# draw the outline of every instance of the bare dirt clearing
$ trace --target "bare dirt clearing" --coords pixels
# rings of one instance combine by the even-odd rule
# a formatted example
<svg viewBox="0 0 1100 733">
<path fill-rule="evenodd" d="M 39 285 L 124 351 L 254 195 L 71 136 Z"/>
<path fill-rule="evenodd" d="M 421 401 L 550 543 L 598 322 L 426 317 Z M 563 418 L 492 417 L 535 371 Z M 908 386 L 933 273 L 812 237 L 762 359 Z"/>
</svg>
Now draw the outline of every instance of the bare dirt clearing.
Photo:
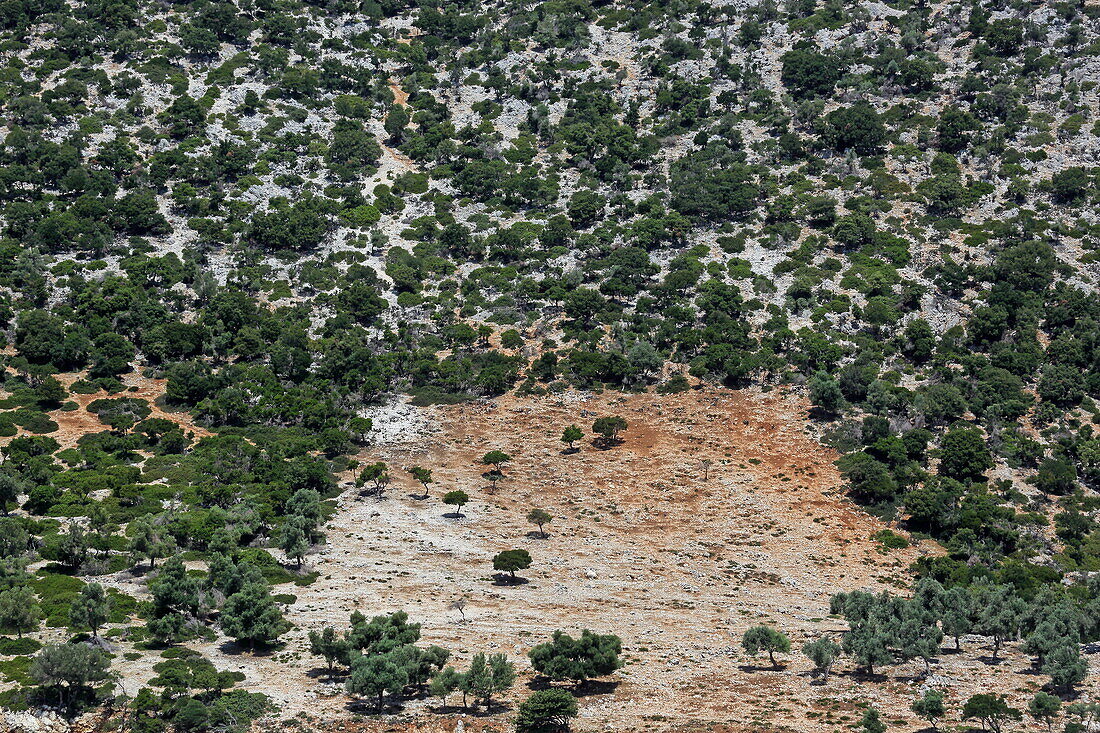
<svg viewBox="0 0 1100 733">
<path fill-rule="evenodd" d="M 810 665 L 800 657 L 787 672 L 755 669 L 739 647 L 740 634 L 753 623 L 772 623 L 791 634 L 797 648 L 806 639 L 840 627 L 827 617 L 829 595 L 840 590 L 896 584 L 921 550 L 914 548 L 881 554 L 870 536 L 884 526 L 841 498 L 834 456 L 804 432 L 805 403 L 778 393 L 709 391 L 670 396 L 613 394 L 501 399 L 490 405 L 475 403 L 435 409 L 441 429 L 430 436 L 365 451 L 360 460 L 387 460 L 394 479 L 384 500 L 360 499 L 353 489 L 344 494 L 328 531 L 329 543 L 310 559 L 322 577 L 301 590 L 289 616 L 298 626 L 287 649 L 302 652 L 299 675 L 316 665 L 306 652 L 305 632 L 328 623 L 343 627 L 352 609 L 368 615 L 402 609 L 424 624 L 424 640 L 455 649 L 460 666 L 473 652 L 504 650 L 526 668 L 526 651 L 558 627 L 574 633 L 583 628 L 622 636 L 628 662 L 613 693 L 585 696 L 579 725 L 584 730 L 773 725 L 798 730 L 834 729 L 812 720 L 821 697 L 848 694 L 854 682 L 838 676 L 824 689 L 791 672 Z M 276 663 L 241 658 L 249 684 L 279 698 L 285 713 L 306 712 L 326 719 L 346 714 L 346 699 L 338 694 L 318 704 L 318 685 Z M 564 454 L 560 431 L 572 422 L 588 432 L 595 415 L 620 414 L 631 424 L 619 446 L 600 451 L 587 435 L 576 454 Z M 491 556 L 514 546 L 529 549 L 535 560 L 522 586 L 494 585 Z M 481 456 L 496 448 L 513 455 L 495 492 L 482 474 Z M 473 497 L 462 519 L 449 518 L 441 494 L 457 487 Z M 524 516 L 535 505 L 555 515 L 544 540 Z M 434 470 L 429 500 L 404 469 L 414 464 Z M 448 605 L 459 597 L 467 599 L 465 624 Z M 699 460 L 714 460 L 705 482 Z"/>
</svg>

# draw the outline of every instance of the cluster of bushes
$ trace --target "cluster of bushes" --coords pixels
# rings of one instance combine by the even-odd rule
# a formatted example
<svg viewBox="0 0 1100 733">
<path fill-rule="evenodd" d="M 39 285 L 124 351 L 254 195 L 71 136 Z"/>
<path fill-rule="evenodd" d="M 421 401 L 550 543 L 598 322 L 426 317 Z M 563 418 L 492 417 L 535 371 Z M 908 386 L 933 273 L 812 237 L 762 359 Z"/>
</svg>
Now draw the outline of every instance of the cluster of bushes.
<svg viewBox="0 0 1100 733">
<path fill-rule="evenodd" d="M 357 612 L 351 616 L 349 629 L 341 633 L 332 627 L 311 631 L 309 637 L 311 653 L 325 660 L 327 676 L 331 682 L 338 675 L 344 678 L 347 691 L 353 695 L 370 699 L 378 711 L 384 710 L 387 697 L 396 702 L 405 697 L 429 694 L 440 699 L 441 706 L 446 709 L 448 697 L 461 693 L 463 711 L 479 703 L 492 710 L 492 695 L 507 691 L 516 681 L 515 666 L 504 653 L 476 653 L 464 672 L 447 665 L 451 652 L 438 646 L 419 647 L 420 624 L 409 622 L 407 614 L 400 611 L 368 619 Z M 533 647 L 528 655 L 536 672 L 553 681 L 571 681 L 575 684 L 610 674 L 621 667 L 621 642 L 615 635 L 600 635 L 585 629 L 577 639 L 557 630 L 550 641 Z M 565 725 L 577 712 L 576 702 L 568 691 L 556 688 L 535 693 L 519 706 L 517 726 L 521 733 L 535 733 Z"/>
</svg>

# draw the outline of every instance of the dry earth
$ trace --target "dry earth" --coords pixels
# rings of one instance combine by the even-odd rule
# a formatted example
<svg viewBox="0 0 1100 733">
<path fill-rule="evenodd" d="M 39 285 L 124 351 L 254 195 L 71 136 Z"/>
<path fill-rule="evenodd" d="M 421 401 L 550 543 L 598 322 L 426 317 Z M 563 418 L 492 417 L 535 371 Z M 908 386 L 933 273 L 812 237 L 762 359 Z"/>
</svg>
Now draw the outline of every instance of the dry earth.
<svg viewBox="0 0 1100 733">
<path fill-rule="evenodd" d="M 825 689 L 809 685 L 801 658 L 783 672 L 757 670 L 739 648 L 739 637 L 750 624 L 772 623 L 790 633 L 797 643 L 840 626 L 826 617 L 829 595 L 843 589 L 897 585 L 919 549 L 880 554 L 870 536 L 883 526 L 840 497 L 833 455 L 804 432 L 804 405 L 793 397 L 755 392 L 697 391 L 678 396 L 622 395 L 503 398 L 494 403 L 435 408 L 439 431 L 366 452 L 361 460 L 387 460 L 395 479 L 385 500 L 359 499 L 354 491 L 345 492 L 329 531 L 329 544 L 310 560 L 323 577 L 298 593 L 291 619 L 300 626 L 290 647 L 304 651 L 304 630 L 343 623 L 352 609 L 369 614 L 405 609 L 424 624 L 424 640 L 456 650 L 461 661 L 478 650 L 507 651 L 525 668 L 525 652 L 556 628 L 618 633 L 630 661 L 614 683 L 583 699 L 580 727 L 586 730 L 664 729 L 722 725 L 736 730 L 765 723 L 794 730 L 827 730 L 806 715 L 822 709 L 821 698 L 860 698 L 851 681 L 838 676 Z M 253 685 L 281 698 L 285 712 L 304 711 L 323 718 L 343 713 L 345 700 L 336 696 L 318 705 L 310 688 L 279 664 L 245 664 Z M 558 436 L 570 422 L 586 427 L 601 414 L 621 414 L 631 423 L 620 446 L 600 451 L 585 438 L 578 453 L 564 454 Z M 491 555 L 514 546 L 528 548 L 535 559 L 524 586 L 493 585 Z M 499 448 L 515 457 L 495 492 L 482 476 L 481 455 Z M 449 518 L 439 496 L 457 487 L 474 497 L 462 519 Z M 547 539 L 538 538 L 524 516 L 535 505 L 555 515 Z M 404 469 L 412 465 L 431 467 L 435 478 L 428 501 Z M 465 624 L 448 604 L 466 598 Z M 705 457 L 714 461 L 706 482 L 699 461 Z"/>
</svg>

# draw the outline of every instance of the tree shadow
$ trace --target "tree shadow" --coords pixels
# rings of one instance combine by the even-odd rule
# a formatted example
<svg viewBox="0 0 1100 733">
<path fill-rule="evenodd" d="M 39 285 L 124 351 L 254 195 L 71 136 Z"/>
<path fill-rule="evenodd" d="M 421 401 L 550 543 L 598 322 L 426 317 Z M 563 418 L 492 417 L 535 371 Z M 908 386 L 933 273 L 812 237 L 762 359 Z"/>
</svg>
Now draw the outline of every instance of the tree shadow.
<svg viewBox="0 0 1100 733">
<path fill-rule="evenodd" d="M 886 675 L 880 672 L 870 673 L 863 670 L 852 670 L 846 672 L 834 673 L 834 676 L 838 675 L 842 675 L 854 680 L 865 682 L 884 682 L 888 679 Z"/>
<path fill-rule="evenodd" d="M 464 513 L 458 512 L 445 512 L 442 516 L 449 519 L 460 519 L 466 516 Z"/>
<path fill-rule="evenodd" d="M 824 409 L 815 405 L 808 410 L 808 417 L 812 420 L 819 422 L 830 422 L 834 421 L 839 417 L 838 413 Z"/>
<path fill-rule="evenodd" d="M 919 672 L 909 675 L 899 675 L 894 678 L 897 683 L 917 684 L 925 680 L 931 674 L 931 670 L 920 670 Z"/>
<path fill-rule="evenodd" d="M 348 676 L 348 672 L 336 669 L 330 678 L 328 667 L 313 667 L 306 672 L 306 676 L 316 680 L 320 680 L 326 682 L 339 683 L 346 680 Z"/>
<path fill-rule="evenodd" d="M 369 716 L 376 716 L 403 711 L 404 707 L 400 703 L 396 703 L 390 700 L 385 700 L 381 708 L 374 701 L 370 701 L 363 699 L 355 699 L 350 701 L 345 705 L 345 709 L 358 715 Z"/>
<path fill-rule="evenodd" d="M 269 644 L 264 644 L 258 643 L 251 647 L 234 640 L 228 640 L 219 645 L 219 649 L 223 654 L 237 656 L 248 654 L 254 657 L 267 657 L 284 648 L 285 644 L 281 643 Z"/>
<path fill-rule="evenodd" d="M 536 530 L 532 530 L 527 532 L 525 536 L 529 539 L 548 539 L 549 535 Z"/>
<path fill-rule="evenodd" d="M 776 665 L 766 664 L 768 665 L 747 664 L 738 666 L 739 670 L 745 673 L 768 672 L 774 672 L 786 670 L 787 665 L 780 663 Z"/>
<path fill-rule="evenodd" d="M 585 697 L 597 695 L 608 695 L 614 693 L 621 683 L 620 680 L 614 679 L 612 680 L 587 680 L 573 687 L 572 691 L 575 697 Z"/>
<path fill-rule="evenodd" d="M 567 447 L 560 451 L 560 455 L 572 455 L 580 452 L 580 448 L 576 446 L 572 447 Z"/>
<path fill-rule="evenodd" d="M 1082 695 L 1082 690 L 1075 688 L 1068 690 L 1054 687 L 1049 683 L 1043 686 L 1043 690 L 1060 698 L 1064 703 L 1071 704 L 1081 699 Z"/>
<path fill-rule="evenodd" d="M 513 577 L 504 573 L 497 573 L 493 575 L 493 585 L 498 586 L 517 586 L 526 584 L 530 582 L 529 579 L 519 576 Z"/>
<path fill-rule="evenodd" d="M 537 675 L 526 683 L 526 687 L 532 691 L 537 691 L 553 689 L 568 689 L 576 698 L 600 695 L 605 695 L 614 693 L 621 683 L 621 680 L 614 679 L 608 680 L 589 680 L 571 685 L 556 685 L 547 677 L 543 675 Z"/>
<path fill-rule="evenodd" d="M 977 656 L 977 660 L 988 666 L 998 666 L 1004 662 L 1004 657 L 994 657 L 986 655 Z"/>
</svg>

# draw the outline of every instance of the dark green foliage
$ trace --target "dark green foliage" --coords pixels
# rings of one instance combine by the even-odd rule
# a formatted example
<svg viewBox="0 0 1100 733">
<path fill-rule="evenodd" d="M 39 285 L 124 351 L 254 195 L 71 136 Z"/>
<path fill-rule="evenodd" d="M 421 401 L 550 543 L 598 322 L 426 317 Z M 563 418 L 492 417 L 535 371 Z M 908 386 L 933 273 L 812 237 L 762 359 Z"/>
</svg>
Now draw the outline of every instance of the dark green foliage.
<svg viewBox="0 0 1100 733">
<path fill-rule="evenodd" d="M 839 151 L 851 149 L 864 154 L 874 153 L 886 141 L 886 130 L 881 118 L 871 105 L 861 102 L 829 112 L 824 119 L 825 126 L 821 136 Z"/>
<path fill-rule="evenodd" d="M 386 693 L 394 694 L 399 693 L 409 681 L 407 673 L 395 658 L 395 651 L 384 654 L 361 655 L 352 659 L 350 675 L 346 684 L 348 692 L 353 695 L 375 698 L 378 710 L 382 710 L 384 705 L 384 697 Z"/>
<path fill-rule="evenodd" d="M 1053 720 L 1062 707 L 1062 703 L 1060 699 L 1047 693 L 1041 691 L 1036 693 L 1029 703 L 1028 708 L 1029 715 L 1035 720 L 1044 724 L 1048 731 L 1052 730 Z"/>
<path fill-rule="evenodd" d="M 462 509 L 469 501 L 469 496 L 466 492 L 459 490 L 448 492 L 443 496 L 443 503 L 448 505 L 457 506 L 457 514 L 461 515 Z"/>
<path fill-rule="evenodd" d="M 91 629 L 93 636 L 97 636 L 100 628 L 110 619 L 111 613 L 110 600 L 103 586 L 97 583 L 90 583 L 81 588 L 80 592 L 71 605 L 69 613 L 70 622 L 74 627 Z"/>
<path fill-rule="evenodd" d="M 329 220 L 325 205 L 320 200 L 309 198 L 266 213 L 257 213 L 251 218 L 250 237 L 258 246 L 273 250 L 306 250 L 319 246 L 329 229 Z"/>
<path fill-rule="evenodd" d="M 43 648 L 35 658 L 30 670 L 31 676 L 43 686 L 56 690 L 59 702 L 70 707 L 80 703 L 92 684 L 103 681 L 108 677 L 110 666 L 108 654 L 100 649 L 78 643 L 51 644 Z"/>
<path fill-rule="evenodd" d="M 532 508 L 526 516 L 527 522 L 538 525 L 540 533 L 544 538 L 547 536 L 543 526 L 549 524 L 553 518 L 547 511 L 539 508 Z"/>
<path fill-rule="evenodd" d="M 514 582 L 516 578 L 515 572 L 530 567 L 532 559 L 528 551 L 522 549 L 504 550 L 493 557 L 493 569 L 499 571 L 508 572 L 510 579 Z"/>
<path fill-rule="evenodd" d="M 350 644 L 346 638 L 341 638 L 332 627 L 324 627 L 320 632 L 311 630 L 308 635 L 311 653 L 324 658 L 326 662 L 328 675 L 331 680 L 337 664 L 350 665 Z"/>
<path fill-rule="evenodd" d="M 389 1 L 266 4 L 176 3 L 164 13 L 140 3 L 8 0 L 0 14 L 10 68 L 0 75 L 0 346 L 6 346 L 0 405 L 0 513 L 20 516 L 0 525 L 0 599 L 13 635 L 36 624 L 82 631 L 146 618 L 128 632 L 150 644 L 212 635 L 219 619 L 249 644 L 269 640 L 286 593 L 271 599 L 268 582 L 307 583 L 317 575 L 292 572 L 318 542 L 344 476 L 355 470 L 361 493 L 383 496 L 390 468 L 353 462 L 376 435 L 369 418 L 404 393 L 414 405 L 452 404 L 519 391 L 539 398 L 569 390 L 650 390 L 679 405 L 733 386 L 796 391 L 811 397 L 852 497 L 905 530 L 874 536 L 880 548 L 926 533 L 944 547 L 920 558 L 915 571 L 946 586 L 936 610 L 883 599 L 852 607 L 845 648 L 866 671 L 904 659 L 932 660 L 939 634 L 989 633 L 995 654 L 1019 638 L 1059 693 L 1078 684 L 1081 665 L 1066 618 L 1078 619 L 1081 644 L 1098 637 L 1083 575 L 1100 569 L 1094 490 L 1100 484 L 1097 259 L 1090 80 L 1075 72 L 1096 53 L 1096 13 L 1086 4 L 971 3 L 957 12 L 928 12 L 927 2 L 891 3 L 887 15 L 849 3 L 769 2 L 735 10 L 698 3 L 544 3 L 521 7 Z M 326 645 L 337 667 L 350 666 L 352 639 L 365 656 L 393 655 L 360 680 L 372 697 L 422 687 L 446 654 L 416 647 L 416 624 L 361 619 Z M 137 732 L 240 730 L 268 706 L 260 695 L 174 689 L 164 700 L 148 692 L 134 707 Z M 148 580 L 149 598 L 133 599 L 74 577 L 124 571 L 130 562 Z M 1037 622 L 1011 599 L 1034 603 L 1065 580 L 1075 613 Z M 469 672 L 437 675 L 444 693 L 483 698 L 489 658 Z M 614 60 L 592 43 L 610 33 L 640 53 Z M 608 448 L 626 426 L 605 418 L 589 431 Z M 71 435 L 85 405 L 104 427 Z M 813 647 L 818 671 L 828 675 L 829 645 Z M 561 438 L 569 453 L 585 436 L 572 425 Z M 444 499 L 460 509 L 469 497 L 449 484 Z M 431 468 L 416 466 L 411 476 L 429 493 Z M 528 519 L 542 531 L 550 513 L 532 510 Z M 11 663 L 24 685 L 28 663 Z M 488 462 L 493 482 L 506 461 Z"/>
<path fill-rule="evenodd" d="M 585 629 L 576 639 L 561 631 L 555 631 L 551 641 L 535 646 L 528 654 L 536 671 L 554 680 L 571 680 L 578 682 L 610 674 L 622 666 L 619 656 L 622 651 L 620 639 L 614 635 L 600 635 Z"/>
<path fill-rule="evenodd" d="M 839 383 L 823 371 L 817 371 L 809 382 L 810 398 L 815 408 L 829 415 L 835 415 L 841 410 L 844 404 L 844 397 Z"/>
<path fill-rule="evenodd" d="M 833 666 L 842 651 L 841 646 L 831 639 L 824 636 L 803 645 L 803 653 L 814 663 L 815 671 L 821 675 L 823 680 L 827 680 Z"/>
<path fill-rule="evenodd" d="M 670 185 L 671 205 L 678 211 L 686 216 L 715 221 L 744 218 L 759 205 L 763 193 L 755 182 L 750 168 L 737 160 L 739 156 L 727 147 L 714 145 L 701 151 L 690 154 L 672 164 Z"/>
<path fill-rule="evenodd" d="M 414 644 L 420 637 L 420 623 L 408 623 L 408 615 L 402 610 L 389 615 L 377 616 L 369 620 L 356 613 L 352 618 L 352 627 L 348 635 L 348 641 L 352 648 L 369 655 L 388 653 L 402 646 Z"/>
<path fill-rule="evenodd" d="M 911 709 L 915 714 L 924 719 L 929 721 L 934 728 L 939 719 L 945 716 L 946 710 L 943 692 L 933 689 L 929 689 L 919 698 L 913 702 Z"/>
<path fill-rule="evenodd" d="M 577 425 L 570 425 L 564 429 L 561 437 L 561 441 L 567 444 L 569 450 L 574 450 L 574 443 L 584 437 L 583 431 Z"/>
<path fill-rule="evenodd" d="M 885 733 L 887 729 L 886 725 L 882 721 L 877 709 L 872 706 L 866 709 L 860 721 L 860 727 L 863 733 Z"/>
<path fill-rule="evenodd" d="M 995 733 L 1000 733 L 1008 722 L 1022 719 L 1022 713 L 1018 710 L 1009 706 L 1006 701 L 1004 695 L 998 695 L 991 693 L 979 693 L 970 697 L 963 706 L 962 714 L 963 720 L 978 720 L 982 725 Z"/>
<path fill-rule="evenodd" d="M 619 433 L 627 428 L 627 421 L 622 416 L 605 416 L 596 419 L 593 424 L 593 432 L 598 433 L 601 437 L 604 445 L 608 446 L 613 445 L 619 441 Z"/>
<path fill-rule="evenodd" d="M 271 645 L 280 636 L 288 630 L 289 626 L 268 590 L 267 585 L 253 582 L 245 585 L 238 591 L 227 598 L 221 612 L 220 623 L 224 633 L 250 648 L 254 648 L 258 645 Z"/>
<path fill-rule="evenodd" d="M 782 66 L 781 79 L 795 97 L 815 97 L 829 95 L 842 74 L 841 66 L 836 59 L 821 53 L 812 48 L 801 48 L 797 47 L 781 56 Z"/>
<path fill-rule="evenodd" d="M 1062 495 L 1070 493 L 1076 488 L 1077 472 L 1073 462 L 1061 456 L 1047 459 L 1040 464 L 1038 472 L 1033 479 L 1037 488 L 1048 494 Z"/>
<path fill-rule="evenodd" d="M 870 502 L 890 500 L 898 491 L 897 484 L 886 465 L 866 453 L 852 453 L 841 458 L 837 463 L 842 474 L 849 483 L 851 492 L 856 498 Z"/>
<path fill-rule="evenodd" d="M 1086 197 L 1090 179 L 1086 170 L 1080 167 L 1071 167 L 1054 174 L 1051 179 L 1051 188 L 1053 196 L 1060 201 L 1068 203 L 1079 203 Z"/>
<path fill-rule="evenodd" d="M 511 460 L 511 456 L 504 452 L 499 450 L 494 450 L 487 453 L 482 459 L 482 464 L 489 466 L 492 471 L 499 473 L 503 465 Z"/>
<path fill-rule="evenodd" d="M 23 634 L 37 630 L 41 611 L 34 594 L 30 588 L 17 586 L 0 591 L 0 629 L 7 633 L 16 633 L 21 639 Z"/>
<path fill-rule="evenodd" d="M 568 690 L 548 689 L 534 692 L 519 705 L 516 720 L 516 729 L 518 733 L 558 733 L 569 730 L 570 718 L 576 717 L 578 710 L 576 699 Z"/>
<path fill-rule="evenodd" d="M 747 630 L 742 637 L 742 645 L 746 652 L 754 657 L 761 651 L 766 652 L 773 667 L 778 667 L 774 653 L 787 653 L 790 649 L 790 640 L 782 633 L 772 628 L 765 626 L 756 626 Z"/>
</svg>

